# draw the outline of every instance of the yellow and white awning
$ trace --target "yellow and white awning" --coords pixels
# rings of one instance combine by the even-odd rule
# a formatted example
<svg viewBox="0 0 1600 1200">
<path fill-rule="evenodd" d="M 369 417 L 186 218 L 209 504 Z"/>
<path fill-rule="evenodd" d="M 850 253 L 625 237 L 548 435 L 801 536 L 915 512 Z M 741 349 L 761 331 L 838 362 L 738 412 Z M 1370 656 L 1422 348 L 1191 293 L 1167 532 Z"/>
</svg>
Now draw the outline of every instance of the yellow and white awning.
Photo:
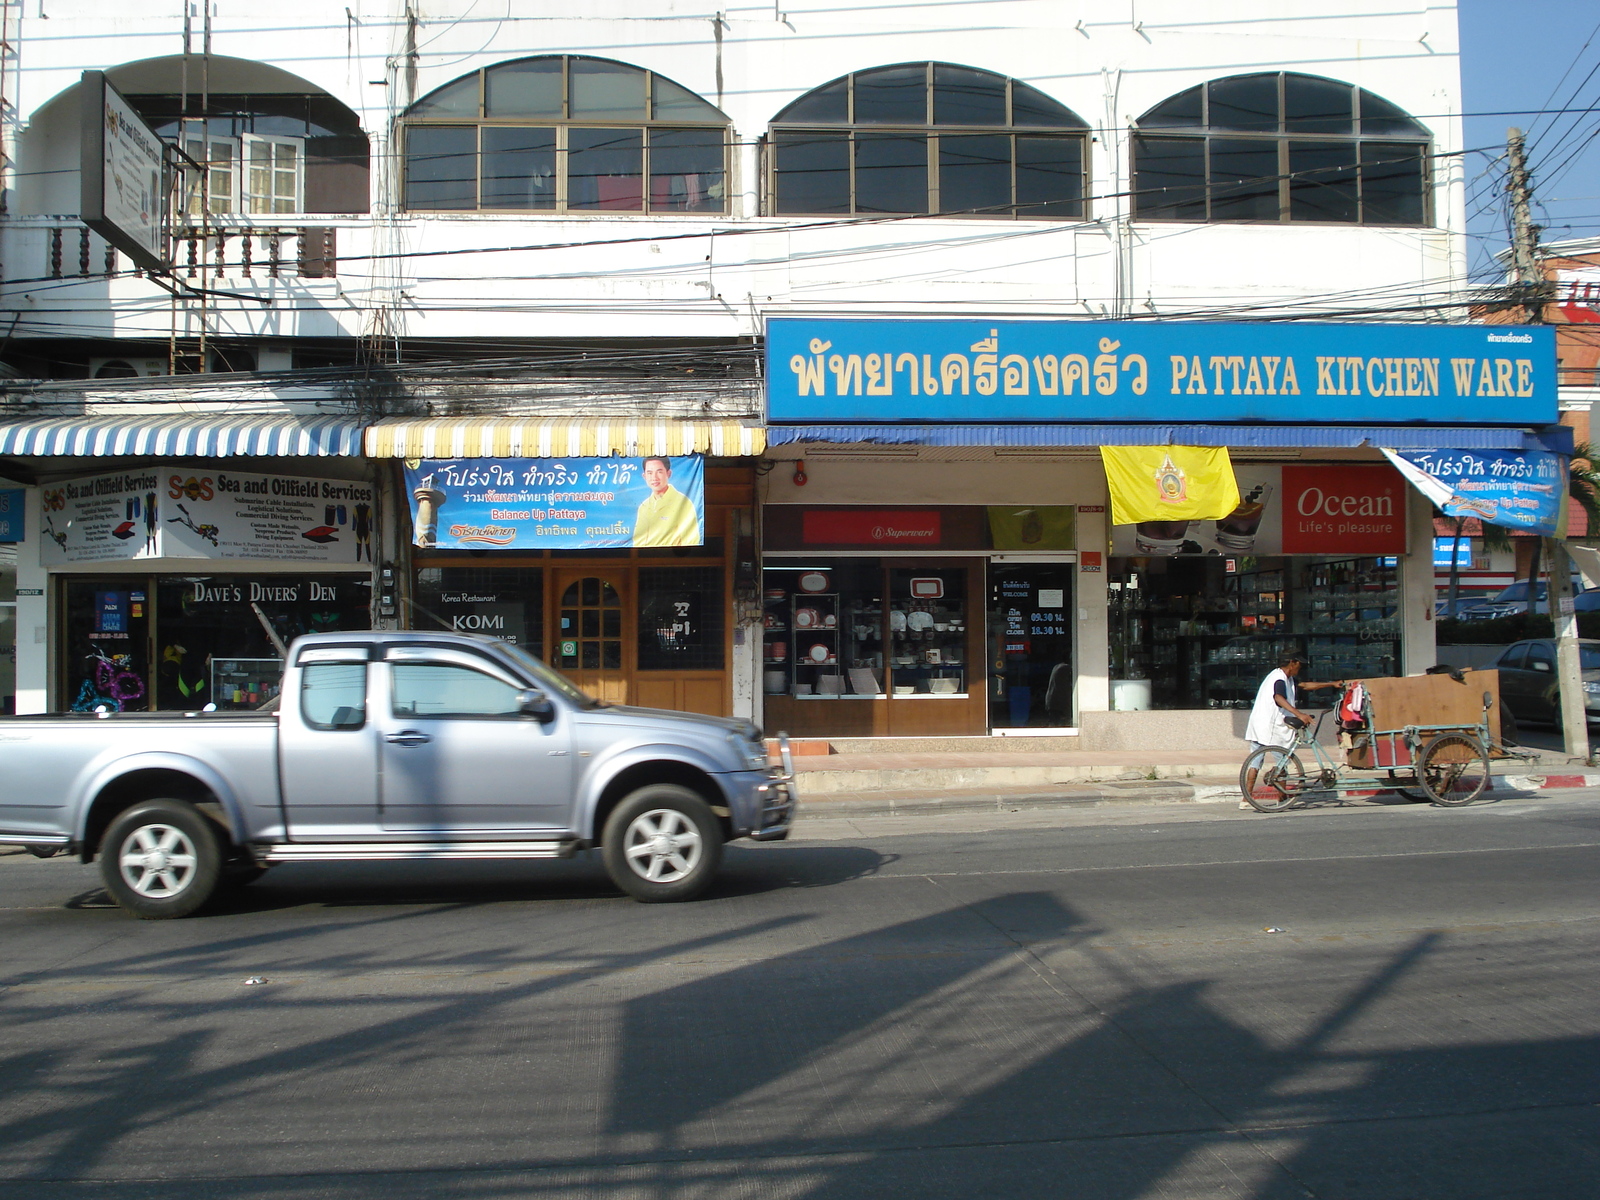
<svg viewBox="0 0 1600 1200">
<path fill-rule="evenodd" d="M 706 454 L 721 457 L 759 456 L 767 446 L 763 427 L 731 421 L 666 420 L 657 422 L 596 418 L 502 419 L 442 419 L 389 419 L 366 428 L 365 451 L 371 457 L 418 459 L 525 457 L 538 458 Z"/>
</svg>

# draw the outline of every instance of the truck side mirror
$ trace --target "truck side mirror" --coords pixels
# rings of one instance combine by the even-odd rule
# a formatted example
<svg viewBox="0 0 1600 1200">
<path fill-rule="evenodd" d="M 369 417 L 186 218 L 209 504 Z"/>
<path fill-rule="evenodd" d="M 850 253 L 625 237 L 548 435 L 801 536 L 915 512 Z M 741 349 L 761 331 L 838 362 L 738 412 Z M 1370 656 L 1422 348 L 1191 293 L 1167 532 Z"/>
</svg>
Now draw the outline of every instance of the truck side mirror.
<svg viewBox="0 0 1600 1200">
<path fill-rule="evenodd" d="M 535 717 L 541 721 L 547 721 L 554 717 L 554 707 L 548 696 L 536 689 L 522 689 L 518 694 L 518 710 L 522 715 Z"/>
</svg>

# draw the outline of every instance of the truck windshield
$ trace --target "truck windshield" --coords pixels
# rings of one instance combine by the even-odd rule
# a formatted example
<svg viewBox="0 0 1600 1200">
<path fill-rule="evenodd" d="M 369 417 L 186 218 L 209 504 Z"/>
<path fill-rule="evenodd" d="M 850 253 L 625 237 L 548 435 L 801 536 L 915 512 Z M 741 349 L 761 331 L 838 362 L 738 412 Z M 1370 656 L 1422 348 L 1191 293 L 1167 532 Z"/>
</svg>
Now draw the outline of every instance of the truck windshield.
<svg viewBox="0 0 1600 1200">
<path fill-rule="evenodd" d="M 596 700 L 563 676 L 518 646 L 503 641 L 498 648 L 513 659 L 530 675 L 535 679 L 540 687 L 560 695 L 581 708 L 590 709 L 600 707 L 600 701 Z"/>
</svg>

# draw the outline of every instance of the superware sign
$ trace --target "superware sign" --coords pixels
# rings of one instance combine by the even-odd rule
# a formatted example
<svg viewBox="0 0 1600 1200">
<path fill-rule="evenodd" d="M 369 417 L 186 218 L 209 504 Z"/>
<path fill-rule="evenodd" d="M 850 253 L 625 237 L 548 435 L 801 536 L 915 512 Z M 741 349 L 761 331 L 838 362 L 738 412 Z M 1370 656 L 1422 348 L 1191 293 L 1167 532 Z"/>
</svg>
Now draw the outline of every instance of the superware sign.
<svg viewBox="0 0 1600 1200">
<path fill-rule="evenodd" d="M 1389 465 L 1309 466 L 1285 465 L 1282 469 L 1283 490 L 1282 519 L 1282 549 L 1285 554 L 1331 554 L 1386 555 L 1406 553 L 1406 483 Z"/>
<path fill-rule="evenodd" d="M 941 539 L 941 514 L 936 511 L 874 510 L 819 510 L 806 510 L 802 519 L 802 540 L 806 545 L 829 546 L 858 545 L 908 545 L 939 546 Z"/>
</svg>

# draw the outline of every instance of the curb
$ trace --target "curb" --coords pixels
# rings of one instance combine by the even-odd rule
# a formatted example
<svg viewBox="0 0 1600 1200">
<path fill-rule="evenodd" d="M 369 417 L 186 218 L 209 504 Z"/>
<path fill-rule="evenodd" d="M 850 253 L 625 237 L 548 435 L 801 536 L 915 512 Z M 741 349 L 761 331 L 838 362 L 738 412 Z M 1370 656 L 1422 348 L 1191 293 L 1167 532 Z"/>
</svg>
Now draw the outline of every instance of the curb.
<svg viewBox="0 0 1600 1200">
<path fill-rule="evenodd" d="M 835 792 L 799 796 L 801 818 L 876 816 L 915 816 L 1019 811 L 1024 809 L 1086 807 L 1133 802 L 1197 804 L 1237 804 L 1241 798 L 1237 783 L 1214 780 L 1142 780 L 1063 785 L 1057 790 L 998 793 L 991 790 L 934 794 L 919 791 Z M 1488 789 L 1506 794 L 1561 788 L 1600 787 L 1600 773 L 1493 776 Z M 1341 792 L 1342 797 L 1360 798 L 1392 793 L 1396 788 L 1375 788 Z"/>
</svg>

